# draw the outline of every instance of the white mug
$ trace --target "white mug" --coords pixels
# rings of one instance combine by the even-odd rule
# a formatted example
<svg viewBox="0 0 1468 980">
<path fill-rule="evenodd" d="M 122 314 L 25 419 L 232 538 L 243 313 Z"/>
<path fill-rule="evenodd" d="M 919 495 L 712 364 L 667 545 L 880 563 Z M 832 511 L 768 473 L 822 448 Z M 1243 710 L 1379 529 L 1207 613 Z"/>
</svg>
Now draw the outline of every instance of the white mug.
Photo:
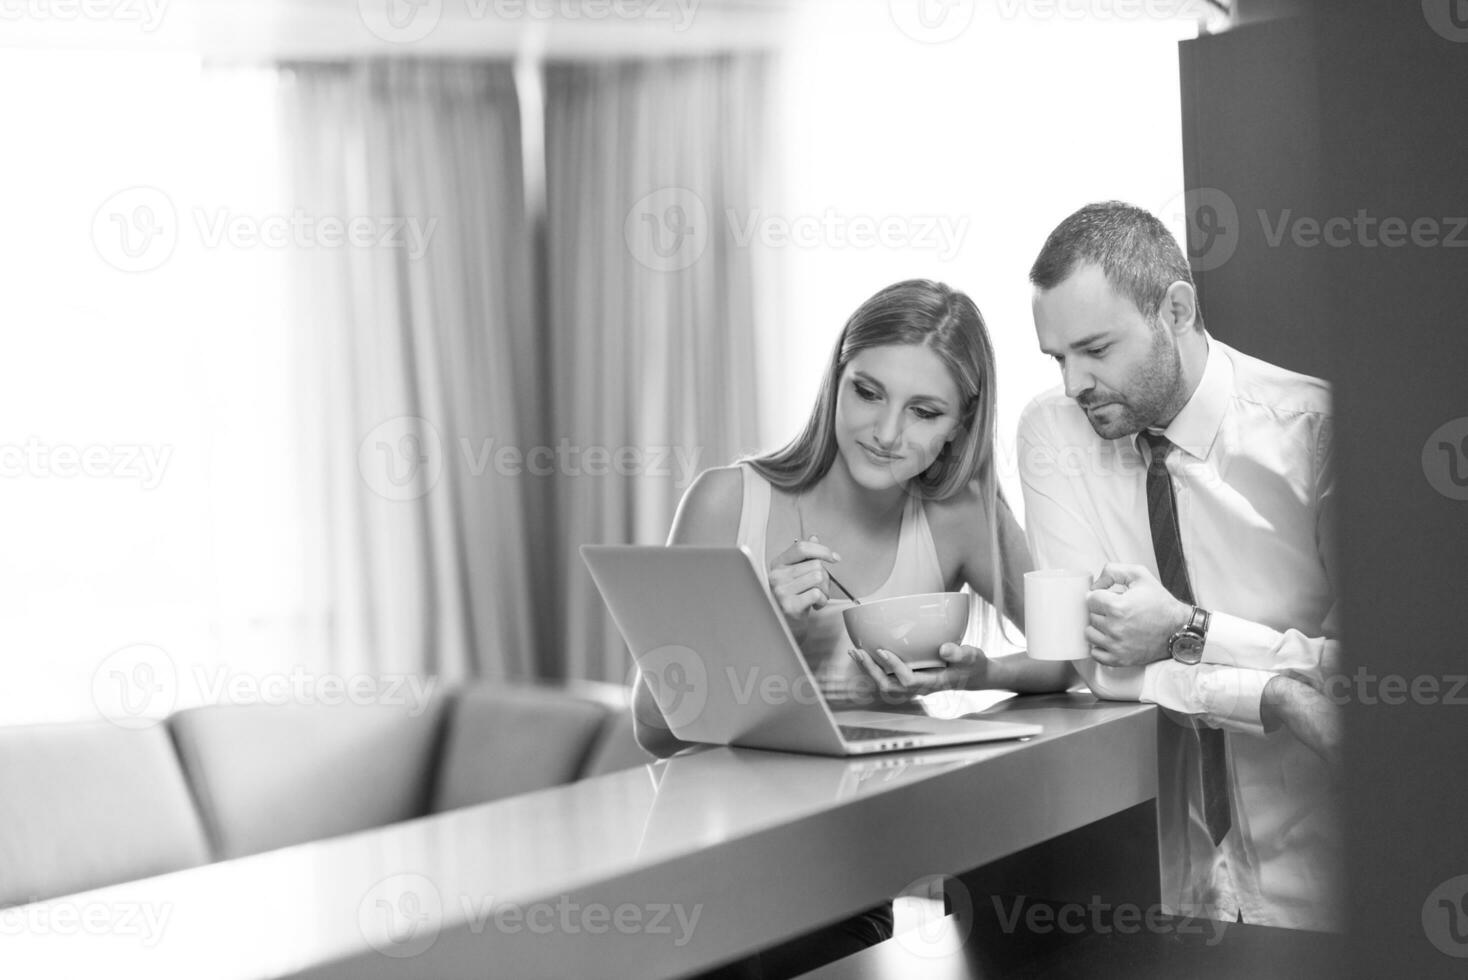
<svg viewBox="0 0 1468 980">
<path fill-rule="evenodd" d="M 1085 637 L 1085 630 L 1089 623 L 1087 596 L 1092 586 L 1092 575 L 1087 572 L 1062 569 L 1048 569 L 1025 573 L 1025 633 L 1028 646 L 1027 654 L 1031 659 L 1050 661 L 1076 660 L 1090 657 L 1090 646 Z"/>
</svg>

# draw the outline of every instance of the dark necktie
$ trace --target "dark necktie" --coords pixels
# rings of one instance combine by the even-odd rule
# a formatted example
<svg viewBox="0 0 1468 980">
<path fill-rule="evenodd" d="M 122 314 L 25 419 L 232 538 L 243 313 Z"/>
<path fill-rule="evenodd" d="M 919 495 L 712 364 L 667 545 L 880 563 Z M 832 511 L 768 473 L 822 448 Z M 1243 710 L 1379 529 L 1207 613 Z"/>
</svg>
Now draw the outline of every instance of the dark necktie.
<svg viewBox="0 0 1468 980">
<path fill-rule="evenodd" d="M 1150 449 L 1150 461 L 1146 481 L 1149 522 L 1155 557 L 1162 583 L 1179 600 L 1190 605 L 1196 604 L 1181 545 L 1173 483 L 1166 467 L 1167 456 L 1174 447 L 1164 435 L 1143 430 L 1139 437 Z M 1204 819 L 1212 840 L 1216 847 L 1227 833 L 1231 823 L 1224 731 L 1199 724 L 1193 727 L 1198 742 Z"/>
</svg>

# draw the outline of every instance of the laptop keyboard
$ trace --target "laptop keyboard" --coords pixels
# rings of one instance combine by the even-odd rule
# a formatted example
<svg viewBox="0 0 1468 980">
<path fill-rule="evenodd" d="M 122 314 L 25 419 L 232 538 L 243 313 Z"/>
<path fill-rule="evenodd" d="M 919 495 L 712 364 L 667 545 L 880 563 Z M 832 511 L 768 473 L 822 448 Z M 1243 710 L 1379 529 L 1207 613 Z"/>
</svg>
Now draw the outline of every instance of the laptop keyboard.
<svg viewBox="0 0 1468 980">
<path fill-rule="evenodd" d="M 860 741 L 899 738 L 911 738 L 920 733 L 885 728 L 850 725 L 840 725 L 839 728 L 843 738 L 849 741 Z"/>
</svg>

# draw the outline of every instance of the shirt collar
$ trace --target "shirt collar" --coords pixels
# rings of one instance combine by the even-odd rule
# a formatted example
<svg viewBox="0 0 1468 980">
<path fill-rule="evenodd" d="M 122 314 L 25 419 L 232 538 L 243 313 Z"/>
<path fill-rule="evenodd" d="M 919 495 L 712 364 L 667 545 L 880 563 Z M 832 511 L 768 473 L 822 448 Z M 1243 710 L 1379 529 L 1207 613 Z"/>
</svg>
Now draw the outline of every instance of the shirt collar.
<svg viewBox="0 0 1468 980">
<path fill-rule="evenodd" d="M 1218 342 L 1205 334 L 1208 346 L 1204 372 L 1195 391 L 1164 431 L 1164 435 L 1181 450 L 1201 460 L 1207 457 L 1221 427 L 1230 400 L 1233 383 L 1233 370 L 1231 362 Z M 1133 445 L 1140 449 L 1137 445 L 1140 434 L 1133 436 Z"/>
</svg>

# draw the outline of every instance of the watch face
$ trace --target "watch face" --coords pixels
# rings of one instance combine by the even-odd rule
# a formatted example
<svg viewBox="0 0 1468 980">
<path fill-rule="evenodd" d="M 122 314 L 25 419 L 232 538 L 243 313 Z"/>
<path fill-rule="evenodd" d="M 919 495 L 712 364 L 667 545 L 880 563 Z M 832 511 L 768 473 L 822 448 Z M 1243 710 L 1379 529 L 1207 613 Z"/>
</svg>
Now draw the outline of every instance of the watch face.
<svg viewBox="0 0 1468 980">
<path fill-rule="evenodd" d="M 1173 636 L 1170 643 L 1170 653 L 1175 660 L 1188 664 L 1195 664 L 1201 661 L 1204 639 L 1192 632 L 1183 631 Z"/>
</svg>

